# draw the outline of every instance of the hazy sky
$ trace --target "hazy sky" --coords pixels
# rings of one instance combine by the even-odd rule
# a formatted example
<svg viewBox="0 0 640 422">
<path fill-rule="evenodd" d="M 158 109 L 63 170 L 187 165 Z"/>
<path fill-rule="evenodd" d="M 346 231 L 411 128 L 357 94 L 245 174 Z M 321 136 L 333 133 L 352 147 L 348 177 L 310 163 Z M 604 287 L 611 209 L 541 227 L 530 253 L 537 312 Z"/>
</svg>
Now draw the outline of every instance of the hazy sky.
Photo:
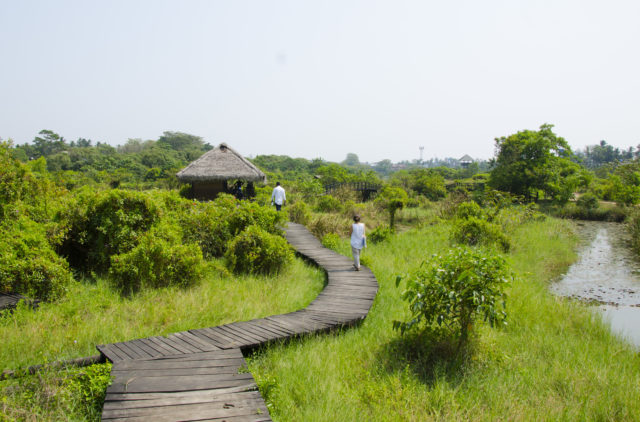
<svg viewBox="0 0 640 422">
<path fill-rule="evenodd" d="M 32 140 L 41 129 L 52 129 L 70 141 L 82 137 L 119 146 L 131 138 L 156 139 L 165 131 L 180 131 L 198 135 L 213 145 L 224 141 L 244 155 L 275 154 L 340 161 L 352 151 L 363 161 L 419 159 L 419 146 L 424 146 L 424 158 L 470 155 L 475 158 L 492 158 L 495 138 L 548 123 L 576 149 L 604 140 L 620 148 L 640 144 L 640 2 L 612 0 L 494 1 L 380 1 L 362 0 L 272 1 L 268 0 L 188 1 L 131 0 L 123 1 L 56 1 L 0 0 L 0 137 L 22 143 Z"/>
</svg>

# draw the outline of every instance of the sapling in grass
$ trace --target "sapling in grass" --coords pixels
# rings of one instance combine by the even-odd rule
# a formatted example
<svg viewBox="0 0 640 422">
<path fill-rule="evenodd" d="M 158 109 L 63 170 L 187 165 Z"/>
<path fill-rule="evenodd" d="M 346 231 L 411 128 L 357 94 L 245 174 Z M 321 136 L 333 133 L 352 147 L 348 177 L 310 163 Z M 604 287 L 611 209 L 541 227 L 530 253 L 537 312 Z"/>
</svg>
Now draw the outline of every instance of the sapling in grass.
<svg viewBox="0 0 640 422">
<path fill-rule="evenodd" d="M 409 303 L 410 317 L 405 321 L 393 321 L 393 327 L 403 333 L 423 324 L 423 329 L 429 329 L 436 325 L 448 328 L 459 336 L 459 345 L 466 343 L 474 321 L 480 317 L 494 327 L 506 324 L 506 297 L 505 288 L 509 283 L 512 275 L 505 261 L 502 257 L 491 252 L 465 246 L 459 246 L 442 255 L 434 255 L 428 262 L 423 262 L 419 269 L 406 278 L 406 288 L 401 297 Z M 404 277 L 398 275 L 396 282 L 397 287 Z"/>
</svg>

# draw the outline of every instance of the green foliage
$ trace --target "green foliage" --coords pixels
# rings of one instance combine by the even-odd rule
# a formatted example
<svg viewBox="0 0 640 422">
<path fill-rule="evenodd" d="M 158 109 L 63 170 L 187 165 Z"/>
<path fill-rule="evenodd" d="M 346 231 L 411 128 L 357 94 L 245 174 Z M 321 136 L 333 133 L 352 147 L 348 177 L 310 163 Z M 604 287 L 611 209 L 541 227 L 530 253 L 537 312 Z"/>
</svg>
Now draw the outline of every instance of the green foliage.
<svg viewBox="0 0 640 422">
<path fill-rule="evenodd" d="M 68 221 L 69 231 L 61 249 L 63 254 L 68 258 L 73 266 L 83 270 L 104 272 L 108 269 L 111 255 L 121 254 L 129 251 L 136 246 L 138 240 L 160 217 L 160 210 L 154 202 L 150 194 L 138 192 L 114 189 L 100 192 L 94 192 L 86 190 L 80 194 L 77 201 L 68 211 L 64 217 Z"/>
<path fill-rule="evenodd" d="M 599 202 L 597 197 L 593 193 L 587 192 L 579 197 L 576 202 L 577 206 L 586 210 L 596 210 L 599 206 Z"/>
<path fill-rule="evenodd" d="M 385 186 L 376 197 L 375 202 L 388 212 L 389 216 L 389 226 L 391 230 L 394 230 L 395 214 L 397 210 L 404 207 L 408 200 L 408 196 L 405 190 L 399 187 Z"/>
<path fill-rule="evenodd" d="M 287 213 L 289 217 L 289 220 L 296 223 L 305 225 L 308 224 L 311 218 L 311 211 L 309 207 L 305 202 L 301 201 L 297 201 L 292 205 L 287 208 Z"/>
<path fill-rule="evenodd" d="M 390 238 L 392 234 L 391 229 L 386 225 L 379 225 L 368 233 L 367 236 L 368 241 L 372 243 L 380 243 Z"/>
<path fill-rule="evenodd" d="M 461 203 L 457 206 L 456 213 L 456 217 L 460 219 L 467 219 L 471 217 L 481 218 L 485 218 L 484 212 L 479 205 L 475 202 L 471 201 Z"/>
<path fill-rule="evenodd" d="M 81 368 L 75 367 L 70 367 L 63 369 L 44 368 L 33 375 L 26 375 L 10 381 L 5 381 L 0 392 L 0 420 L 6 421 L 65 420 L 99 420 L 102 409 L 106 390 L 111 381 L 110 371 L 112 364 L 106 363 Z"/>
<path fill-rule="evenodd" d="M 104 364 L 98 364 L 72 370 L 72 375 L 68 381 L 68 390 L 73 396 L 78 397 L 81 404 L 84 408 L 83 413 L 88 414 L 97 414 L 101 413 L 106 393 L 106 388 L 111 384 L 112 378 L 110 374 L 112 365 L 109 362 Z"/>
<path fill-rule="evenodd" d="M 0 234 L 3 240 L 0 244 L 0 292 L 7 292 L 18 293 L 31 298 L 35 298 L 49 301 L 62 297 L 73 280 L 67 262 L 56 254 L 48 241 L 44 225 L 36 223 L 26 217 L 22 217 L 14 221 L 0 225 Z"/>
<path fill-rule="evenodd" d="M 407 321 L 394 321 L 393 326 L 403 333 L 423 323 L 427 329 L 432 328 L 434 324 L 445 326 L 458 333 L 461 342 L 465 342 L 474 321 L 480 316 L 493 327 L 506 323 L 506 295 L 504 291 L 512 276 L 504 258 L 489 252 L 467 247 L 457 247 L 442 255 L 435 255 L 418 270 L 408 278 L 406 288 L 402 295 L 403 300 L 408 301 L 411 315 Z M 397 277 L 397 286 L 403 277 Z"/>
<path fill-rule="evenodd" d="M 316 204 L 315 209 L 320 212 L 331 212 L 335 213 L 339 212 L 343 209 L 342 202 L 338 199 L 331 195 L 323 195 L 317 200 Z"/>
<path fill-rule="evenodd" d="M 511 245 L 507 236 L 503 233 L 501 228 L 497 224 L 491 223 L 483 219 L 472 216 L 466 219 L 458 219 L 454 221 L 453 227 L 451 232 L 451 236 L 453 240 L 459 243 L 473 246 L 478 245 L 489 246 L 496 245 L 503 251 L 509 251 Z"/>
<path fill-rule="evenodd" d="M 640 203 L 640 164 L 636 163 L 627 163 L 619 166 L 615 169 L 614 174 L 610 176 L 611 190 L 612 199 L 616 201 L 619 204 L 630 205 Z"/>
<path fill-rule="evenodd" d="M 418 169 L 410 173 L 412 174 L 413 179 L 411 183 L 411 189 L 417 193 L 424 196 L 433 201 L 446 197 L 447 192 L 445 186 L 445 181 L 443 176 L 432 170 L 422 169 Z"/>
<path fill-rule="evenodd" d="M 334 233 L 327 233 L 327 234 L 323 236 L 321 242 L 323 246 L 329 249 L 336 250 L 338 250 L 341 242 L 340 240 L 340 236 L 338 234 Z"/>
<path fill-rule="evenodd" d="M 293 258 L 293 253 L 291 248 L 283 237 L 276 235 L 270 233 L 256 225 L 252 225 L 247 228 L 230 242 L 225 256 L 230 270 L 236 273 L 262 274 L 266 275 L 279 273 Z"/>
<path fill-rule="evenodd" d="M 636 251 L 640 254 L 640 211 L 636 210 L 630 214 L 628 220 L 627 218 L 626 224 L 631 235 L 631 243 Z"/>
<path fill-rule="evenodd" d="M 126 295 L 133 294 L 145 288 L 155 288 L 173 286 L 184 288 L 195 284 L 201 277 L 204 263 L 201 250 L 196 244 L 182 244 L 180 227 L 167 225 L 160 225 L 142 236 L 136 246 L 128 252 L 112 256 L 109 275 L 115 289 Z"/>
<path fill-rule="evenodd" d="M 546 124 L 541 126 L 539 131 L 525 130 L 509 136 L 496 139 L 496 147 L 497 155 L 490 175 L 489 184 L 496 189 L 523 196 L 527 199 L 535 198 L 537 190 L 542 191 L 551 198 L 561 203 L 567 202 L 580 182 L 578 165 L 570 161 L 571 149 L 564 139 L 555 135 L 552 131 L 553 126 Z"/>
</svg>

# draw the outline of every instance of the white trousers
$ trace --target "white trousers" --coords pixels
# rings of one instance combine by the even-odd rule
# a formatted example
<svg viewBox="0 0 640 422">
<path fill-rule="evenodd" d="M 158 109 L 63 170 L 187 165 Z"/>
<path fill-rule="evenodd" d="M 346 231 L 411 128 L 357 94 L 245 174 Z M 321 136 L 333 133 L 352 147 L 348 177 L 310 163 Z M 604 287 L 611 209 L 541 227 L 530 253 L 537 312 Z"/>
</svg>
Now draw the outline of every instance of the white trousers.
<svg viewBox="0 0 640 422">
<path fill-rule="evenodd" d="M 359 269 L 360 267 L 360 257 L 361 249 L 356 248 L 352 246 L 352 252 L 354 260 L 354 263 L 355 267 Z"/>
</svg>

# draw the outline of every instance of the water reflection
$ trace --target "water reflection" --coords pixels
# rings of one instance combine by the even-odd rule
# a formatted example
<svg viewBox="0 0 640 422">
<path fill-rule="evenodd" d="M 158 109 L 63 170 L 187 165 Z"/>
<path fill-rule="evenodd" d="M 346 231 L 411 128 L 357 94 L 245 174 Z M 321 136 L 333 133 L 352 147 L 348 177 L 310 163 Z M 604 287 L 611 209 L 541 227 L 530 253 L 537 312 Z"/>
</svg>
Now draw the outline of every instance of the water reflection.
<svg viewBox="0 0 640 422">
<path fill-rule="evenodd" d="M 570 267 L 566 275 L 550 288 L 555 293 L 561 295 L 599 303 L 603 305 L 599 307 L 615 332 L 627 338 L 634 344 L 640 346 L 640 261 L 629 245 L 629 237 L 624 225 L 613 223 L 585 222 L 579 224 L 579 233 L 584 241 L 579 260 Z"/>
</svg>

